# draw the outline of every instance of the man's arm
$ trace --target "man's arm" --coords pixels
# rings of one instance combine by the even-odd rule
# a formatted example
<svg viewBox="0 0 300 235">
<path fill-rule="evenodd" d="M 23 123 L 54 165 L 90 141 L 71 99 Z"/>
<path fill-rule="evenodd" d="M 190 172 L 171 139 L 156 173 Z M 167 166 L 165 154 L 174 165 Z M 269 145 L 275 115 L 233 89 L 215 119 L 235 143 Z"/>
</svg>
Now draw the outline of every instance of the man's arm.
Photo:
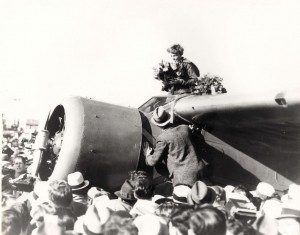
<svg viewBox="0 0 300 235">
<path fill-rule="evenodd" d="M 153 154 L 149 154 L 149 152 L 146 156 L 146 163 L 148 166 L 152 166 L 156 165 L 156 164 L 163 156 L 166 151 L 167 144 L 166 141 L 158 140 L 156 144 L 156 146 L 154 150 Z"/>
</svg>

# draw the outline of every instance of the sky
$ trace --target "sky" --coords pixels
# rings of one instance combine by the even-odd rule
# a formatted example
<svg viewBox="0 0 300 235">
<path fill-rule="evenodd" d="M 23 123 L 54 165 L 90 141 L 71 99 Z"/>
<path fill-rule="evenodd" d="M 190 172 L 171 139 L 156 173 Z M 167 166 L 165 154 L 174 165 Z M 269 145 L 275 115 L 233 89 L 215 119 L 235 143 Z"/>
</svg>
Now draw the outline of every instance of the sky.
<svg viewBox="0 0 300 235">
<path fill-rule="evenodd" d="M 83 96 L 110 103 L 133 107 L 137 107 L 154 95 L 167 95 L 161 91 L 161 83 L 153 78 L 153 68 L 163 59 L 168 59 L 167 48 L 178 42 L 185 48 L 184 56 L 196 64 L 200 70 L 202 76 L 207 73 L 217 75 L 223 78 L 223 83 L 228 92 L 249 94 L 269 90 L 283 90 L 300 86 L 300 0 L 153 0 L 149 1 L 133 0 L 35 0 L 18 1 L 14 0 L 1 0 L 0 5 L 0 82 L 1 112 L 15 116 L 25 116 L 29 118 L 38 118 L 42 115 L 47 115 L 50 108 L 58 104 L 63 98 L 73 95 Z"/>
</svg>

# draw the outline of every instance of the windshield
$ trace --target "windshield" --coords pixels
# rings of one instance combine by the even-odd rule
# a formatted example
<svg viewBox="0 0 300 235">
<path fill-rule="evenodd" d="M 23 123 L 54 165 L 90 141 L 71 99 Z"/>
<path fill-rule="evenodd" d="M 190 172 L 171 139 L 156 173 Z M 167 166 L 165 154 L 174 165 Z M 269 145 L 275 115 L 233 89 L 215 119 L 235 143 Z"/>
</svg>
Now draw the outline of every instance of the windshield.
<svg viewBox="0 0 300 235">
<path fill-rule="evenodd" d="M 173 101 L 174 101 L 176 96 L 160 96 L 158 97 L 153 97 L 141 106 L 138 109 L 146 113 L 150 113 L 151 112 L 156 108 L 160 106 L 163 106 Z"/>
</svg>

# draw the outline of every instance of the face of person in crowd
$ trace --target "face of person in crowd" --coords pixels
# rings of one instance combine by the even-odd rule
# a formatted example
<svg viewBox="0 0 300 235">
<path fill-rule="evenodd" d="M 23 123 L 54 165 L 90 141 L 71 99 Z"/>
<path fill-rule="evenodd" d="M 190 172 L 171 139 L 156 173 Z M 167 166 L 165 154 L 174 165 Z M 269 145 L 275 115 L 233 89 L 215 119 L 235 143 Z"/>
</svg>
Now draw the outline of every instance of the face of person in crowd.
<svg viewBox="0 0 300 235">
<path fill-rule="evenodd" d="M 25 172 L 25 165 L 22 160 L 23 159 L 18 158 L 17 157 L 14 161 L 13 167 L 17 174 L 21 174 Z"/>
<path fill-rule="evenodd" d="M 278 230 L 281 235 L 299 235 L 300 233 L 300 224 L 298 220 L 294 218 L 283 218 L 278 220 Z"/>
<path fill-rule="evenodd" d="M 170 55 L 172 60 L 176 62 L 179 62 L 181 60 L 182 56 L 179 54 L 175 54 L 171 53 Z"/>
</svg>

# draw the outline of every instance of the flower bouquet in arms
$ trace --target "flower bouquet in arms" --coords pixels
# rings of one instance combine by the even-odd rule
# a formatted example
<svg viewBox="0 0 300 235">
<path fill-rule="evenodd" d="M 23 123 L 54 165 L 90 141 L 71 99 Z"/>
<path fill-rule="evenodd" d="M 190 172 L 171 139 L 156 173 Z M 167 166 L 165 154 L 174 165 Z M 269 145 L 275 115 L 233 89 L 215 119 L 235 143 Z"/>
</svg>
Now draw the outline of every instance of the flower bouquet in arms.
<svg viewBox="0 0 300 235">
<path fill-rule="evenodd" d="M 163 60 L 158 64 L 158 67 L 154 68 L 153 67 L 154 73 L 154 78 L 158 80 L 162 81 L 163 85 L 162 87 L 162 91 L 166 91 L 171 93 L 172 95 L 174 90 L 174 85 L 170 82 L 175 80 L 177 76 L 176 72 L 172 67 L 170 63 Z"/>
<path fill-rule="evenodd" d="M 208 73 L 209 74 L 205 74 L 202 78 L 201 77 L 193 89 L 193 94 L 204 95 L 214 95 L 218 94 L 227 93 L 227 91 L 223 86 L 222 84 L 223 78 L 219 77 L 220 76 L 211 75 Z"/>
</svg>

